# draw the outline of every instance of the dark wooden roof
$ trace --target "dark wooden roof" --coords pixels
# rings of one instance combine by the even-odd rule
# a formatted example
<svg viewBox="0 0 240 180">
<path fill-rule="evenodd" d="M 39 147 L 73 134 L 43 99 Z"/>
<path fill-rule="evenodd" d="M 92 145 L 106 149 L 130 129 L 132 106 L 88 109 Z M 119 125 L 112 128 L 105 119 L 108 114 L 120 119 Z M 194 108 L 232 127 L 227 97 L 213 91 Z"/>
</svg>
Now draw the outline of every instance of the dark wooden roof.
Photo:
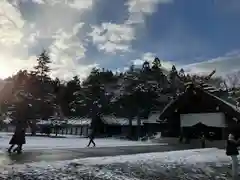
<svg viewBox="0 0 240 180">
<path fill-rule="evenodd" d="M 201 99 L 202 103 L 204 101 L 203 105 L 204 104 L 206 104 L 206 109 L 210 106 L 209 104 L 216 107 L 218 106 L 219 110 L 218 111 L 226 113 L 232 117 L 233 118 L 240 120 L 240 109 L 239 109 L 234 105 L 218 97 L 206 90 L 198 86 L 197 86 L 192 85 L 187 88 L 185 92 L 181 94 L 174 99 L 164 108 L 159 117 L 159 121 L 164 120 L 171 116 L 174 112 L 183 106 L 187 103 L 189 103 L 191 99 L 197 96 Z M 198 106 L 197 102 L 190 105 L 194 106 Z"/>
</svg>

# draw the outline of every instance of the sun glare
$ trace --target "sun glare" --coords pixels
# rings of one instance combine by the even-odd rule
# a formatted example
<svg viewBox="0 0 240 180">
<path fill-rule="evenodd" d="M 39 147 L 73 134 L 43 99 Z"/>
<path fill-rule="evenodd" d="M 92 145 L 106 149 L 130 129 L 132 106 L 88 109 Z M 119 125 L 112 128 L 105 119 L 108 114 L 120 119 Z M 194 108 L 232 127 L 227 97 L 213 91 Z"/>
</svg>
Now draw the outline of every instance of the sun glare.
<svg viewBox="0 0 240 180">
<path fill-rule="evenodd" d="M 12 75 L 13 71 L 12 73 L 11 69 L 5 66 L 1 66 L 0 69 L 0 79 L 4 79 Z"/>
</svg>

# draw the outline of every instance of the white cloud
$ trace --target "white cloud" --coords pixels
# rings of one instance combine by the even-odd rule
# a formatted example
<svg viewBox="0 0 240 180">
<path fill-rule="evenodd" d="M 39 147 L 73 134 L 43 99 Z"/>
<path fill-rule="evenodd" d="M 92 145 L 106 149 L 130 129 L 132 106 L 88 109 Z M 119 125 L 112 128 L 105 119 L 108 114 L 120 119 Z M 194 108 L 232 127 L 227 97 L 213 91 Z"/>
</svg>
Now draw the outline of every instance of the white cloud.
<svg viewBox="0 0 240 180">
<path fill-rule="evenodd" d="M 117 52 L 127 52 L 131 51 L 131 42 L 136 39 L 136 34 L 137 26 L 135 25 L 143 24 L 145 16 L 150 15 L 156 11 L 156 6 L 160 3 L 169 3 L 174 1 L 172 0 L 128 0 L 128 2 L 124 4 L 127 6 L 128 12 L 128 18 L 124 22 L 120 24 L 110 23 L 103 23 L 99 26 L 92 26 L 92 31 L 89 35 L 92 39 L 93 44 L 95 44 L 99 50 L 103 51 L 107 53 L 111 53 L 115 54 Z"/>
<path fill-rule="evenodd" d="M 111 42 L 107 41 L 109 42 L 107 42 L 104 44 L 99 44 L 98 46 L 99 50 L 102 50 L 108 53 L 112 53 L 116 54 L 117 52 L 115 51 L 125 52 L 129 52 L 130 50 L 130 48 L 128 44 L 118 44 Z"/>
<path fill-rule="evenodd" d="M 84 10 L 92 8 L 93 5 L 95 0 L 32 0 L 32 2 L 39 4 L 45 4 L 53 6 L 56 5 L 66 5 L 72 8 L 79 10 Z M 19 0 L 22 1 L 28 1 L 26 0 Z"/>
<path fill-rule="evenodd" d="M 81 78 L 79 79 L 85 79 L 90 72 L 91 72 L 92 68 L 98 68 L 99 66 L 99 64 L 95 63 L 92 64 L 83 66 L 77 66 L 73 68 L 72 68 L 71 64 L 69 67 L 67 63 L 67 66 L 66 66 L 58 64 L 59 65 L 54 67 L 59 71 L 55 71 L 52 73 L 52 77 L 62 77 L 62 79 L 68 80 L 72 78 L 73 76 L 77 75 Z M 61 71 L 58 70 L 61 69 Z"/>
<path fill-rule="evenodd" d="M 22 29 L 25 23 L 21 16 L 21 14 L 19 10 L 18 10 L 10 4 L 5 0 L 1 0 L 3 1 L 0 1 L 0 43 L 5 44 L 3 45 L 9 46 L 14 45 L 20 43 L 21 39 L 23 36 Z"/>
<path fill-rule="evenodd" d="M 76 24 L 73 28 L 72 32 L 68 33 L 61 29 L 59 29 L 53 37 L 55 40 L 50 47 L 50 55 L 53 62 L 54 63 L 53 68 L 56 69 L 60 70 L 60 71 L 65 73 L 68 71 L 70 75 L 71 74 L 75 74 L 80 70 L 85 68 L 78 68 L 79 59 L 82 59 L 86 57 L 85 55 L 86 49 L 84 46 L 82 41 L 78 38 L 77 33 L 80 28 L 82 28 L 83 24 L 84 23 L 79 23 L 81 24 Z M 81 76 L 87 76 L 82 72 L 78 72 L 81 73 Z"/>
<path fill-rule="evenodd" d="M 149 52 L 145 53 L 144 53 L 142 57 L 144 61 L 153 61 L 156 56 L 156 54 Z"/>
<path fill-rule="evenodd" d="M 89 59 L 86 55 L 87 49 L 86 38 L 89 34 L 93 43 L 99 50 L 110 54 L 115 53 L 129 52 L 132 51 L 131 45 L 132 41 L 136 39 L 138 25 L 143 24 L 146 16 L 151 14 L 156 11 L 156 7 L 158 3 L 167 3 L 167 0 L 130 0 L 126 5 L 128 12 L 128 16 L 124 22 L 120 23 L 111 23 L 105 22 L 98 26 L 92 26 L 92 32 L 86 32 L 86 26 L 88 17 L 83 13 L 88 13 L 94 5 L 97 0 L 31 0 L 34 4 L 28 4 L 36 9 L 36 11 L 29 11 L 25 13 L 21 13 L 20 8 L 30 0 L 12 0 L 11 4 L 6 0 L 0 0 L 0 64 L 1 62 L 0 73 L 0 77 L 6 77 L 14 73 L 19 69 L 25 68 L 29 69 L 35 64 L 36 56 L 43 48 L 47 48 L 53 63 L 52 68 L 54 71 L 51 76 L 58 76 L 61 78 L 69 78 L 74 75 L 80 75 L 83 79 L 90 72 L 91 68 L 99 66 L 93 59 Z M 151 53 L 145 53 L 140 59 L 151 59 Z M 94 16 L 94 11 L 90 14 Z"/>
<path fill-rule="evenodd" d="M 129 51 L 130 45 L 129 45 L 132 40 L 135 39 L 134 34 L 134 30 L 131 26 L 124 24 L 103 23 L 102 22 L 101 26 L 92 26 L 92 32 L 88 35 L 93 38 L 92 39 L 93 43 L 96 44 L 99 50 L 102 50 L 108 53 L 125 52 Z"/>
<path fill-rule="evenodd" d="M 184 69 L 186 73 L 195 74 L 208 74 L 212 72 L 214 70 L 216 70 L 216 75 L 219 76 L 225 76 L 230 73 L 234 72 L 239 71 L 240 67 L 240 50 L 235 50 L 230 52 L 229 52 L 222 56 L 206 60 L 198 63 L 194 63 L 185 65 L 183 65 L 169 61 L 165 61 L 160 59 L 161 61 L 162 67 L 166 68 L 167 69 L 171 69 L 172 65 L 176 65 L 177 69 L 183 68 Z M 131 61 L 134 65 L 139 66 L 140 66 L 144 63 L 143 62 L 147 60 L 147 61 L 152 62 L 156 56 L 156 54 L 149 52 L 142 54 L 140 58 Z"/>
<path fill-rule="evenodd" d="M 156 56 L 154 53 L 149 52 L 142 54 L 142 55 L 139 59 L 133 60 L 132 59 L 133 64 L 137 66 L 141 66 L 145 61 L 152 62 Z"/>
<path fill-rule="evenodd" d="M 135 59 L 137 60 L 132 60 L 133 65 L 137 66 L 141 66 L 144 62 L 144 60 L 140 59 Z"/>
<path fill-rule="evenodd" d="M 85 77 L 92 67 L 98 66 L 95 62 L 84 63 L 83 65 L 82 61 L 86 61 L 86 54 L 85 56 L 86 49 L 84 41 L 83 43 L 84 33 L 86 34 L 82 28 L 84 24 L 84 19 L 82 18 L 82 14 L 90 10 L 94 4 L 94 0 L 32 0 L 35 4 L 35 6 L 40 6 L 40 15 L 39 12 L 24 13 L 24 15 L 32 16 L 31 21 L 25 20 L 19 9 L 20 2 L 23 6 L 29 0 L 16 0 L 11 3 L 6 0 L 2 0 L 0 3 L 0 61 L 1 65 L 0 70 L 0 78 L 5 78 L 21 69 L 31 69 L 36 62 L 36 56 L 44 48 L 48 48 L 50 56 L 54 62 L 52 68 L 54 71 L 51 76 L 57 75 L 61 78 L 69 78 L 73 75 L 81 75 L 81 77 Z"/>
<path fill-rule="evenodd" d="M 1 66 L 0 67 L 0 78 L 5 78 L 12 74 L 17 72 L 20 69 L 25 68 L 27 69 L 34 64 L 32 56 L 28 57 L 26 56 L 27 54 L 27 50 L 22 51 L 24 50 L 21 48 L 16 48 L 20 43 L 21 45 L 21 41 L 24 36 L 24 29 L 23 29 L 26 22 L 25 21 L 22 16 L 20 11 L 14 6 L 10 4 L 6 0 L 2 0 L 1 2 L 0 0 L 0 62 Z"/>
<path fill-rule="evenodd" d="M 32 0 L 32 2 L 40 4 L 44 4 L 44 1 L 42 0 Z"/>
<path fill-rule="evenodd" d="M 125 4 L 128 6 L 129 18 L 127 21 L 127 24 L 136 24 L 143 23 L 146 15 L 150 15 L 156 11 L 157 9 L 157 5 L 161 3 L 161 4 L 172 3 L 173 3 L 173 0 L 130 0 Z"/>
<path fill-rule="evenodd" d="M 34 32 L 29 34 L 29 35 L 26 39 L 27 43 L 31 44 L 36 43 L 38 37 L 40 37 L 40 31 L 36 31 Z"/>
<path fill-rule="evenodd" d="M 87 9 L 91 8 L 93 6 L 94 2 L 93 0 L 68 0 L 68 3 L 70 7 L 78 9 L 78 10 Z"/>
<path fill-rule="evenodd" d="M 229 73 L 236 71 L 240 69 L 240 50 L 236 50 L 225 54 L 225 55 L 215 58 L 204 61 L 199 63 L 195 63 L 182 66 L 181 67 L 185 69 L 186 72 L 193 73 L 208 73 L 215 69 L 216 69 L 216 74 L 222 76 L 224 76 Z"/>
</svg>

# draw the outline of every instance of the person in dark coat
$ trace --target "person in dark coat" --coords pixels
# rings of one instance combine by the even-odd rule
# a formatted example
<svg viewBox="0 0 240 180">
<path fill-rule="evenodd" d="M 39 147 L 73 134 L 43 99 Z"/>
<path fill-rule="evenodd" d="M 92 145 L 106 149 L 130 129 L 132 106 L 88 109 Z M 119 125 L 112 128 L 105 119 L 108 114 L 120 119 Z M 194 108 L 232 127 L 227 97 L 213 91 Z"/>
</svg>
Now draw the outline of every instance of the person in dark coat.
<svg viewBox="0 0 240 180">
<path fill-rule="evenodd" d="M 206 146 L 206 139 L 204 134 L 202 134 L 202 136 L 200 138 L 201 144 L 201 148 L 205 148 Z"/>
<path fill-rule="evenodd" d="M 95 135 L 95 130 L 94 129 L 90 129 L 89 136 L 89 144 L 86 146 L 89 147 L 92 143 L 95 148 L 96 145 L 94 141 Z"/>
<path fill-rule="evenodd" d="M 101 116 L 100 111 L 101 105 L 97 103 L 99 102 L 95 101 L 94 103 L 93 101 L 92 112 L 92 117 L 91 128 L 89 132 L 89 143 L 87 147 L 89 147 L 92 143 L 95 148 L 96 145 L 94 141 L 94 140 L 96 133 L 96 128 L 100 122 L 101 120 Z"/>
<path fill-rule="evenodd" d="M 15 145 L 17 145 L 17 147 L 12 151 L 15 152 L 16 152 L 20 154 L 22 151 L 22 145 L 26 143 L 25 134 L 25 128 L 19 123 L 16 127 L 15 131 L 9 143 L 11 145 L 8 150 L 8 151 L 10 154 L 12 150 Z"/>
<path fill-rule="evenodd" d="M 230 133 L 227 140 L 226 149 L 226 155 L 231 157 L 232 161 L 232 174 L 233 180 L 237 180 L 238 178 L 238 160 L 237 156 L 239 155 L 238 148 L 240 141 L 240 139 L 237 140 L 235 137 L 232 133 Z"/>
</svg>

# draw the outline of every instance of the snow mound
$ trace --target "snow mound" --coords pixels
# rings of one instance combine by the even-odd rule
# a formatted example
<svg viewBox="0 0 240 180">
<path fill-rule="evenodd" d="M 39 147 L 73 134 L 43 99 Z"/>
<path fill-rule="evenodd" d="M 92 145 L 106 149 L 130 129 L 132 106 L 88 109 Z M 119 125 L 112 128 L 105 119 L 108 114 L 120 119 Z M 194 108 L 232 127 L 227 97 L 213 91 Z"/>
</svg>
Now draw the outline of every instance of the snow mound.
<svg viewBox="0 0 240 180">
<path fill-rule="evenodd" d="M 206 180 L 213 179 L 226 180 L 231 176 L 229 175 L 230 167 L 229 169 L 230 158 L 225 155 L 224 151 L 214 148 L 209 149 L 203 149 L 180 151 L 141 154 L 109 157 L 103 157 L 79 159 L 68 161 L 62 161 L 50 163 L 43 162 L 20 165 L 12 167 L 9 166 L 1 167 L 0 176 L 1 179 L 38 180 L 52 179 L 67 180 L 83 179 L 100 180 L 153 180 L 157 179 L 186 180 L 184 179 L 193 180 Z"/>
<path fill-rule="evenodd" d="M 145 142 L 152 143 L 160 141 L 162 139 L 161 132 L 158 132 L 150 136 L 145 136 L 140 139 L 140 141 Z M 164 144 L 169 144 L 167 143 L 166 143 Z"/>
</svg>

